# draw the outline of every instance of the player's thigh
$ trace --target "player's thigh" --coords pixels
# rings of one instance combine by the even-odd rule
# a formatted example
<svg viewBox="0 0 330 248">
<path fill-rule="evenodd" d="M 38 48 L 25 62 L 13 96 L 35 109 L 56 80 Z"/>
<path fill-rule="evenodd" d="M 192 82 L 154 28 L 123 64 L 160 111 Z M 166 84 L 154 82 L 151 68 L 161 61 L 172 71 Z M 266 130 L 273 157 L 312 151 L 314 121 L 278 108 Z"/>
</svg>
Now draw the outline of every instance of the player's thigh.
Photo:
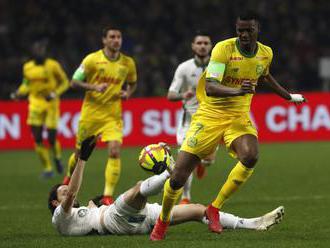
<svg viewBox="0 0 330 248">
<path fill-rule="evenodd" d="M 79 149 L 83 140 L 90 136 L 95 135 L 101 134 L 102 136 L 102 129 L 104 125 L 104 123 L 100 122 L 95 122 L 97 121 L 92 122 L 84 121 L 79 121 L 77 134 L 76 139 L 76 148 Z"/>
<path fill-rule="evenodd" d="M 190 153 L 194 154 L 202 159 L 215 151 L 220 139 L 222 139 L 224 127 L 221 123 L 214 122 L 212 123 L 206 120 L 199 118 L 192 121 L 183 143 L 180 150 Z"/>
<path fill-rule="evenodd" d="M 104 142 L 115 141 L 120 144 L 122 144 L 123 134 L 123 121 L 120 119 L 113 119 L 106 121 L 102 127 L 101 132 L 101 140 Z"/>
<path fill-rule="evenodd" d="M 249 117 L 248 115 L 244 115 L 239 118 L 235 119 L 227 130 L 225 131 L 223 139 L 227 149 L 229 153 L 232 157 L 237 158 L 237 149 L 240 153 L 241 150 L 238 144 L 241 144 L 241 140 L 246 140 L 245 138 L 239 138 L 244 136 L 246 137 L 251 136 L 252 136 L 252 138 L 247 140 L 250 140 L 247 144 L 251 145 L 251 149 L 257 149 L 258 142 L 253 142 L 253 140 L 257 141 L 258 134 L 256 129 Z"/>
<path fill-rule="evenodd" d="M 57 129 L 57 125 L 59 120 L 60 114 L 59 102 L 57 100 L 56 102 L 49 104 L 49 106 L 46 111 L 45 126 L 46 124 L 47 129 Z"/>
</svg>

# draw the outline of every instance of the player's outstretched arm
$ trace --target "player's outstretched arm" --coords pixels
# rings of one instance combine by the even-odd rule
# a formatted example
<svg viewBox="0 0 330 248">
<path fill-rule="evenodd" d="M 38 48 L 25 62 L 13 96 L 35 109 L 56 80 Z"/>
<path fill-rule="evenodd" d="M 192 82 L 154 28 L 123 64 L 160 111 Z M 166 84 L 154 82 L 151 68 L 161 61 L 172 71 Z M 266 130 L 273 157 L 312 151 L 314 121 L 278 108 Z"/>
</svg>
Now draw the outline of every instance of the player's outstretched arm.
<svg viewBox="0 0 330 248">
<path fill-rule="evenodd" d="M 107 89 L 108 85 L 108 83 L 95 84 L 91 84 L 83 81 L 73 79 L 70 83 L 71 87 L 75 89 L 81 89 L 87 91 L 94 91 L 102 93 L 103 92 Z"/>
<path fill-rule="evenodd" d="M 206 79 L 205 91 L 208 96 L 218 97 L 222 97 L 241 96 L 247 94 L 254 94 L 255 92 L 255 86 L 252 82 L 248 81 L 243 81 L 242 84 L 241 88 L 233 88 L 222 85 L 216 80 L 214 79 Z"/>
<path fill-rule="evenodd" d="M 295 103 L 299 103 L 306 102 L 306 100 L 303 95 L 299 94 L 291 94 L 278 83 L 274 77 L 270 74 L 266 75 L 261 78 L 260 79 L 265 83 L 277 94 L 283 98 L 290 101 Z"/>
<path fill-rule="evenodd" d="M 68 187 L 68 192 L 65 200 L 63 201 L 62 206 L 65 212 L 68 213 L 71 211 L 74 201 L 79 191 L 82 182 L 85 165 L 86 162 L 90 156 L 96 144 L 97 136 L 90 136 L 83 141 L 81 147 L 79 158 L 76 165 L 69 184 Z"/>
</svg>

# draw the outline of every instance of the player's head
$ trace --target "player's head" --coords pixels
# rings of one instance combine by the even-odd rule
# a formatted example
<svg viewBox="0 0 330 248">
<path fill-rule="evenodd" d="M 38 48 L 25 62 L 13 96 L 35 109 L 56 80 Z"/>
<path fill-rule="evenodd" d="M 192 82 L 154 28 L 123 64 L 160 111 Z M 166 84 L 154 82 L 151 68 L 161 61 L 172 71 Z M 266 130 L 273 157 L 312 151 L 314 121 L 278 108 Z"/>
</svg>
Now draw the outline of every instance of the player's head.
<svg viewBox="0 0 330 248">
<path fill-rule="evenodd" d="M 103 29 L 102 36 L 102 40 L 104 47 L 105 47 L 111 51 L 113 52 L 117 52 L 120 51 L 122 43 L 122 34 L 119 28 L 113 27 L 107 27 Z"/>
<path fill-rule="evenodd" d="M 191 46 L 194 53 L 196 55 L 199 57 L 204 57 L 208 56 L 212 48 L 212 44 L 211 39 L 209 34 L 204 31 L 203 31 L 197 30 L 199 31 L 196 31 L 194 36 L 192 42 Z"/>
<path fill-rule="evenodd" d="M 55 184 L 51 189 L 49 193 L 48 200 L 48 207 L 52 214 L 53 214 L 57 206 L 59 205 L 65 200 L 68 193 L 68 187 L 67 185 L 59 184 Z M 77 201 L 74 202 L 74 207 L 79 207 L 79 202 Z"/>
<path fill-rule="evenodd" d="M 236 21 L 236 30 L 241 46 L 248 48 L 249 48 L 256 43 L 258 38 L 258 34 L 260 30 L 259 16 L 255 12 L 249 11 L 239 15 Z"/>
<path fill-rule="evenodd" d="M 47 40 L 43 39 L 38 39 L 40 40 L 35 40 L 32 45 L 31 54 L 33 59 L 37 61 L 37 63 L 43 63 L 46 57 L 47 47 Z"/>
</svg>

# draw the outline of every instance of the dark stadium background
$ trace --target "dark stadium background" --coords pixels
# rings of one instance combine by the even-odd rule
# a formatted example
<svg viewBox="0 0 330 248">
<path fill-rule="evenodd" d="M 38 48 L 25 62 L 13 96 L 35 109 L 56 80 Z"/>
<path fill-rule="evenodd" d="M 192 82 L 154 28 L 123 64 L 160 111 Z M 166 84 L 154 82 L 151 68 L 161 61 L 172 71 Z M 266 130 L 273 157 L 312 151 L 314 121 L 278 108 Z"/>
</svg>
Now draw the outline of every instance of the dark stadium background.
<svg viewBox="0 0 330 248">
<path fill-rule="evenodd" d="M 235 35 L 235 18 L 242 9 L 253 9 L 261 15 L 262 21 L 260 40 L 274 49 L 274 58 L 272 66 L 272 72 L 278 80 L 291 89 L 300 90 L 321 90 L 323 81 L 319 74 L 319 58 L 330 56 L 330 35 L 328 30 L 329 24 L 330 2 L 326 0 L 313 0 L 287 1 L 275 0 L 271 1 L 261 0 L 244 1 L 240 0 L 183 0 L 179 1 L 169 0 L 156 1 L 148 0 L 141 1 L 135 0 L 116 1 L 96 0 L 58 0 L 54 1 L 44 0 L 30 0 L 20 1 L 0 0 L 0 97 L 7 100 L 9 93 L 17 87 L 21 79 L 21 66 L 27 58 L 31 42 L 35 39 L 41 37 L 48 38 L 50 46 L 50 54 L 62 63 L 67 73 L 71 76 L 76 67 L 87 53 L 99 49 L 101 45 L 100 39 L 102 27 L 106 25 L 115 25 L 122 28 L 124 37 L 123 51 L 135 58 L 138 66 L 139 80 L 139 85 L 135 96 L 161 96 L 165 94 L 170 83 L 176 66 L 181 62 L 191 56 L 190 43 L 194 30 L 199 29 L 207 30 L 211 35 L 214 42 Z M 70 91 L 63 97 L 69 97 L 76 94 Z"/>
</svg>

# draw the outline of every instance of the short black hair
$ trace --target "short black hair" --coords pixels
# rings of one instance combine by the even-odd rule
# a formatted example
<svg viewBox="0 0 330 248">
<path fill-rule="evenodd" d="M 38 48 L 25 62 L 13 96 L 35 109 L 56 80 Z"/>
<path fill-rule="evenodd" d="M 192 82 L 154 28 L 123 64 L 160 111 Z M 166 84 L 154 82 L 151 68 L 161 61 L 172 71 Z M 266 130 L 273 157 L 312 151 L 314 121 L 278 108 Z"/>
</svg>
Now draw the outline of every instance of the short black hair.
<svg viewBox="0 0 330 248">
<path fill-rule="evenodd" d="M 106 37 L 109 30 L 119 30 L 121 33 L 121 28 L 117 26 L 113 25 L 107 25 L 109 26 L 105 26 L 102 30 L 102 37 Z"/>
<path fill-rule="evenodd" d="M 58 200 L 57 195 L 57 191 L 59 187 L 63 185 L 64 184 L 58 184 L 54 185 L 51 189 L 49 193 L 48 200 L 48 207 L 51 212 L 52 216 L 56 208 L 52 203 L 53 200 Z"/>
<path fill-rule="evenodd" d="M 199 36 L 205 36 L 210 37 L 211 40 L 211 38 L 210 33 L 205 30 L 199 29 L 197 29 L 194 33 L 192 39 L 193 43 L 194 42 L 196 37 Z"/>
<path fill-rule="evenodd" d="M 260 16 L 257 12 L 250 10 L 246 11 L 245 11 L 239 14 L 238 19 L 246 21 L 251 20 L 255 20 L 256 22 L 260 22 Z"/>
</svg>

